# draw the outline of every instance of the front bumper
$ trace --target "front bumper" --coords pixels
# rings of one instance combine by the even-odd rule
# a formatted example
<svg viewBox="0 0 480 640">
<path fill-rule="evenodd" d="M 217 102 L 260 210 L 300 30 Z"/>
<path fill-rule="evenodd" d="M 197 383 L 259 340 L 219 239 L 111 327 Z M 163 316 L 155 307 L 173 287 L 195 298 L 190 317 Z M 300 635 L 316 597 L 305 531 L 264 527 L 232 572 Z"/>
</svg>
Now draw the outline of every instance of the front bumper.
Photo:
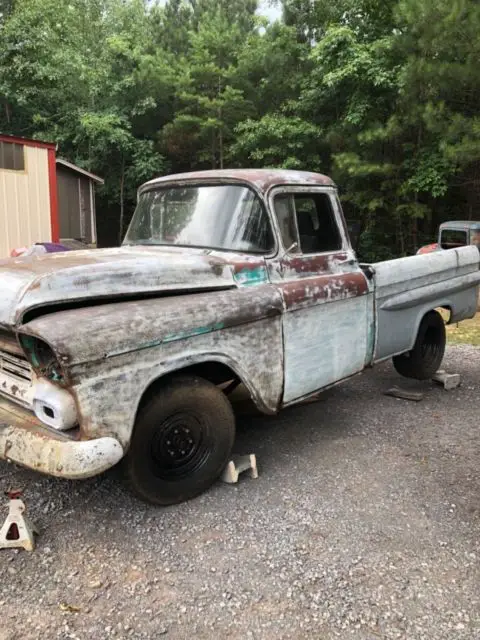
<svg viewBox="0 0 480 640">
<path fill-rule="evenodd" d="M 74 440 L 64 433 L 46 427 L 28 411 L 0 397 L 0 459 L 8 460 L 26 467 L 49 475 L 71 479 L 78 479 L 92 477 L 114 466 L 123 456 L 123 448 L 115 438 L 106 437 L 90 440 Z"/>
</svg>

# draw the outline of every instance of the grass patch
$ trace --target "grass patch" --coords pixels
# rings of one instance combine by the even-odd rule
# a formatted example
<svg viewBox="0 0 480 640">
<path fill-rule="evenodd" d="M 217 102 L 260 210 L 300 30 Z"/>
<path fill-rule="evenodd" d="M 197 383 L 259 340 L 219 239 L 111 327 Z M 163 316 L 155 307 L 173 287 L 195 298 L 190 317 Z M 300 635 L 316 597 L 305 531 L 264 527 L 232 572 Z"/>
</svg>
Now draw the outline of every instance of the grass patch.
<svg viewBox="0 0 480 640">
<path fill-rule="evenodd" d="M 454 324 L 447 326 L 447 339 L 449 344 L 468 344 L 480 346 L 480 311 L 473 319 L 460 322 L 458 325 Z"/>
</svg>

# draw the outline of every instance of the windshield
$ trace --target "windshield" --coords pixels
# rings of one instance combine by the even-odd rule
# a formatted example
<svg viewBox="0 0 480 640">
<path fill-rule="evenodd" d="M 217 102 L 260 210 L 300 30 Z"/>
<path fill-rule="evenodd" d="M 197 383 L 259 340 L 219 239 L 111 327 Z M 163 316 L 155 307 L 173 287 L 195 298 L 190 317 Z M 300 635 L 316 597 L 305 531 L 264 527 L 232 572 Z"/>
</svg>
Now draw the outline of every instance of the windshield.
<svg viewBox="0 0 480 640">
<path fill-rule="evenodd" d="M 174 245 L 257 253 L 268 253 L 274 248 L 274 240 L 268 216 L 261 201 L 255 193 L 247 187 L 234 185 L 167 187 L 146 191 L 141 195 L 123 244 Z"/>
</svg>

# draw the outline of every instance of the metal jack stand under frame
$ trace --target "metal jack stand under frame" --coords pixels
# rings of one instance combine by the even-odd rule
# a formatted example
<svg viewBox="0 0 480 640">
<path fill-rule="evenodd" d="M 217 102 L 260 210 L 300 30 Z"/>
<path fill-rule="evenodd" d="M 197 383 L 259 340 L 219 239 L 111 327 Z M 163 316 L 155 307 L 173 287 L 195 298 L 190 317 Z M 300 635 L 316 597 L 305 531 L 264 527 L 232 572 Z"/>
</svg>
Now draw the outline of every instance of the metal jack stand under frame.
<svg viewBox="0 0 480 640">
<path fill-rule="evenodd" d="M 21 491 L 12 491 L 5 494 L 10 498 L 9 507 L 9 512 L 5 521 L 0 530 L 0 549 L 5 548 L 22 548 L 28 551 L 33 551 L 35 546 L 34 534 L 38 533 L 34 525 L 30 523 L 27 517 L 23 515 L 26 509 L 24 502 L 20 499 Z"/>
</svg>

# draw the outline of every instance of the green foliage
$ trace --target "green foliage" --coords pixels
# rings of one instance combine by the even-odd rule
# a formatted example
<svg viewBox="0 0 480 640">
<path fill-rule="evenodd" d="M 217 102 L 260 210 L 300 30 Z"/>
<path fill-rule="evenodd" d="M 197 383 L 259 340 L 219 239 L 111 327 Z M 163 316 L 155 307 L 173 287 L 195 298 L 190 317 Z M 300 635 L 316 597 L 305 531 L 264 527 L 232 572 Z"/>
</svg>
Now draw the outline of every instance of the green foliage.
<svg viewBox="0 0 480 640">
<path fill-rule="evenodd" d="M 177 80 L 176 93 L 178 103 L 176 115 L 164 132 L 166 145 L 172 150 L 172 141 L 179 135 L 188 135 L 193 153 L 188 160 L 198 166 L 224 167 L 225 147 L 231 141 L 235 124 L 253 110 L 238 82 L 237 66 L 238 52 L 246 36 L 241 21 L 231 23 L 229 13 L 223 6 L 204 2 L 202 6 L 202 18 L 197 27 L 189 32 L 190 43 L 189 58 L 180 67 Z"/>
<path fill-rule="evenodd" d="M 232 150 L 233 155 L 246 159 L 244 164 L 257 167 L 279 167 L 289 169 L 319 170 L 321 166 L 319 151 L 322 146 L 322 131 L 316 126 L 298 117 L 281 114 L 269 114 L 258 120 L 247 120 L 239 124 L 236 131 L 238 135 L 237 141 Z"/>
<path fill-rule="evenodd" d="M 347 217 L 361 226 L 360 257 L 369 261 L 413 252 L 422 241 L 434 238 L 436 225 L 448 217 L 480 217 L 480 74 L 480 2 L 471 0 L 282 0 L 283 20 L 270 24 L 258 14 L 255 0 L 0 0 L 0 131 L 52 140 L 59 144 L 59 154 L 106 178 L 98 200 L 99 219 L 113 235 L 105 241 L 117 242 L 129 219 L 139 183 L 164 172 L 227 166 L 267 166 L 315 170 L 332 175 L 339 186 Z"/>
</svg>

